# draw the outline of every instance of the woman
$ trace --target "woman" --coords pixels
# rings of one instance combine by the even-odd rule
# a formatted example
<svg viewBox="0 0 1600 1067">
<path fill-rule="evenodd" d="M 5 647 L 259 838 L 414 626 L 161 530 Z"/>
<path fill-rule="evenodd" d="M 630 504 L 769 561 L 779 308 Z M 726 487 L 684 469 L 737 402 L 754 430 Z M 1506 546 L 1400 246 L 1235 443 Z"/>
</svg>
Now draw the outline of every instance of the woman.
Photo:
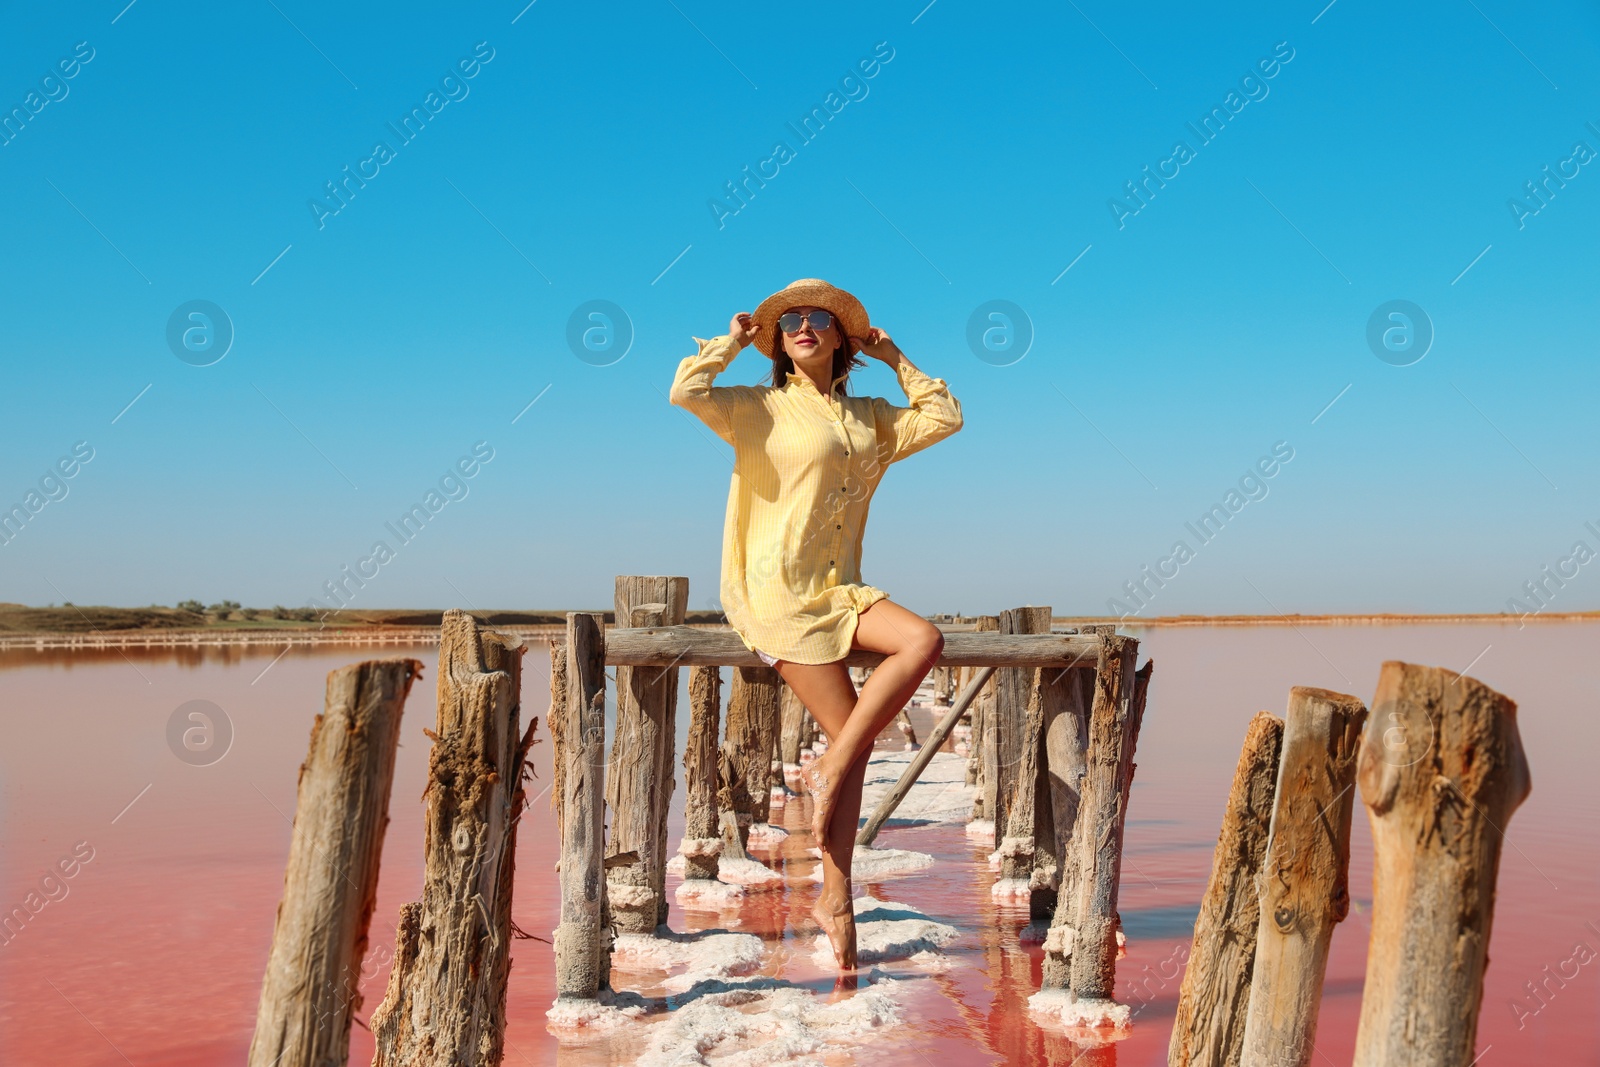
<svg viewBox="0 0 1600 1067">
<path fill-rule="evenodd" d="M 822 855 L 824 887 L 812 912 L 843 971 L 857 966 L 850 870 L 866 766 L 875 737 L 909 700 L 940 655 L 944 642 L 938 628 L 861 581 L 860 557 L 869 503 L 886 467 L 958 431 L 962 410 L 943 382 L 916 369 L 853 295 L 817 279 L 801 279 L 763 301 L 754 312 L 733 315 L 727 335 L 697 342 L 700 352 L 681 361 L 670 394 L 671 402 L 692 412 L 736 450 L 724 530 L 721 590 L 724 612 L 745 645 L 776 669 L 828 735 L 828 749 L 800 773 L 813 802 L 812 830 Z M 865 365 L 857 350 L 892 367 L 910 405 L 897 407 L 884 398 L 848 395 L 848 371 Z M 773 361 L 769 386 L 714 386 L 713 379 L 751 341 Z M 843 660 L 856 647 L 885 654 L 858 693 Z"/>
</svg>

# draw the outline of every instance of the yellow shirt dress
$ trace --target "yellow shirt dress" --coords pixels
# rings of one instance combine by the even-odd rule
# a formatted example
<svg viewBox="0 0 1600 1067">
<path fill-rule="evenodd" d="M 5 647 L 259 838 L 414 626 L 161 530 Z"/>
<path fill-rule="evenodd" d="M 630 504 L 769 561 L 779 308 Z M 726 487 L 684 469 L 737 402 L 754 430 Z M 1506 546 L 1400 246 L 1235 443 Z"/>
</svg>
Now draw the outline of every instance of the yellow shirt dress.
<svg viewBox="0 0 1600 1067">
<path fill-rule="evenodd" d="M 784 386 L 714 386 L 713 381 L 741 349 L 738 342 L 728 335 L 708 340 L 693 337 L 700 351 L 680 362 L 668 399 L 692 413 L 736 450 L 724 528 L 720 594 L 725 615 L 746 646 L 768 658 L 815 665 L 844 659 L 851 647 L 860 612 L 889 593 L 861 581 L 860 557 L 870 500 L 887 466 L 953 434 L 962 427 L 961 407 L 942 379 L 930 377 L 903 361 L 895 372 L 911 406 L 899 407 L 882 398 L 845 395 L 842 376 L 834 380 L 830 397 L 823 397 L 809 377 L 791 372 Z"/>
</svg>

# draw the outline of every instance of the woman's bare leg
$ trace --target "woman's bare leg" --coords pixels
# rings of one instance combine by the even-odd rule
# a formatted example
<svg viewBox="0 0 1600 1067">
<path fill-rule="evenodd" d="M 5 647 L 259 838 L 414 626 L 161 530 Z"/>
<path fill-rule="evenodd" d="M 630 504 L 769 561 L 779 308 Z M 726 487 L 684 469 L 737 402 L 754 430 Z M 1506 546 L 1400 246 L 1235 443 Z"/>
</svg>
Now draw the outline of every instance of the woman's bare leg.
<svg viewBox="0 0 1600 1067">
<path fill-rule="evenodd" d="M 853 847 L 860 816 L 866 760 L 860 760 L 846 773 L 835 798 L 826 844 L 819 845 L 823 870 L 823 889 L 811 913 L 829 938 L 837 966 L 842 970 L 853 970 L 857 965 L 857 949 L 851 878 Z"/>
<path fill-rule="evenodd" d="M 944 643 L 943 634 L 930 623 L 889 600 L 880 600 L 860 614 L 853 647 L 883 652 L 886 656 L 857 693 L 842 662 L 810 666 L 781 661 L 775 666 L 830 739 L 827 751 L 801 771 L 813 799 L 813 832 L 818 841 L 824 873 L 823 890 L 811 913 L 830 939 L 839 967 L 852 970 L 857 962 L 850 874 L 853 847 L 859 823 L 864 777 L 874 739 L 908 701 L 937 660 Z"/>
<path fill-rule="evenodd" d="M 814 762 L 801 771 L 816 811 L 821 797 L 830 801 L 829 817 L 813 830 L 821 855 L 824 885 L 810 913 L 829 939 L 838 966 L 844 971 L 856 967 L 856 946 L 851 885 L 851 849 L 830 849 L 829 842 L 838 834 L 848 834 L 842 839 L 853 841 L 859 814 L 864 763 L 860 773 L 830 778 L 823 789 L 819 780 L 807 774 Z M 797 664 L 780 660 L 775 666 L 829 738 L 830 746 L 848 721 L 857 700 L 857 692 L 842 661 L 817 665 Z"/>
<path fill-rule="evenodd" d="M 880 600 L 860 614 L 852 647 L 885 653 L 886 658 L 866 679 L 842 728 L 829 732 L 830 743 L 825 753 L 805 769 L 808 776 L 825 781 L 843 781 L 859 761 L 861 778 L 875 739 L 905 706 L 937 661 L 944 645 L 943 633 L 931 623 L 890 600 Z M 843 795 L 831 790 L 833 796 L 823 796 L 813 820 L 831 820 L 831 808 Z M 854 823 L 846 847 L 853 845 Z"/>
</svg>

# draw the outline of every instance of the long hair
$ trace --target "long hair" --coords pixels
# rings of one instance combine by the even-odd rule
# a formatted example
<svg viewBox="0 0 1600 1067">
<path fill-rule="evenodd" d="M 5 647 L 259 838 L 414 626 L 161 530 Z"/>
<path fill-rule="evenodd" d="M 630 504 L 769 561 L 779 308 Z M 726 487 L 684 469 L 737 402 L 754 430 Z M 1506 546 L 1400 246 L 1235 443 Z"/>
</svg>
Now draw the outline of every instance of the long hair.
<svg viewBox="0 0 1600 1067">
<path fill-rule="evenodd" d="M 846 374 L 858 367 L 865 367 L 867 363 L 856 355 L 855 346 L 847 334 L 842 321 L 835 314 L 834 319 L 840 342 L 834 353 L 830 379 Z M 781 388 L 795 370 L 793 361 L 785 349 L 781 329 L 775 339 L 773 365 L 769 380 L 773 386 Z M 844 393 L 849 394 L 849 380 L 847 376 L 843 385 Z"/>
</svg>

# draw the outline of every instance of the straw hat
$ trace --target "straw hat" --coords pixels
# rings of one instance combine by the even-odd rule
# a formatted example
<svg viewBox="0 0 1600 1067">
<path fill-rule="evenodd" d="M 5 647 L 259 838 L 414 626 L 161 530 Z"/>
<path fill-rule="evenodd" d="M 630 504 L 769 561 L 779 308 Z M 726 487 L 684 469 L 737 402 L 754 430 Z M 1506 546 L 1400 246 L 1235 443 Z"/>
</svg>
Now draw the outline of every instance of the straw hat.
<svg viewBox="0 0 1600 1067">
<path fill-rule="evenodd" d="M 846 336 L 866 337 L 870 328 L 869 317 L 863 305 L 855 296 L 820 279 L 802 279 L 791 282 L 783 289 L 765 299 L 751 316 L 758 327 L 753 343 L 769 357 L 776 358 L 780 333 L 777 327 L 778 317 L 791 307 L 810 306 L 822 308 L 833 314 Z"/>
</svg>

